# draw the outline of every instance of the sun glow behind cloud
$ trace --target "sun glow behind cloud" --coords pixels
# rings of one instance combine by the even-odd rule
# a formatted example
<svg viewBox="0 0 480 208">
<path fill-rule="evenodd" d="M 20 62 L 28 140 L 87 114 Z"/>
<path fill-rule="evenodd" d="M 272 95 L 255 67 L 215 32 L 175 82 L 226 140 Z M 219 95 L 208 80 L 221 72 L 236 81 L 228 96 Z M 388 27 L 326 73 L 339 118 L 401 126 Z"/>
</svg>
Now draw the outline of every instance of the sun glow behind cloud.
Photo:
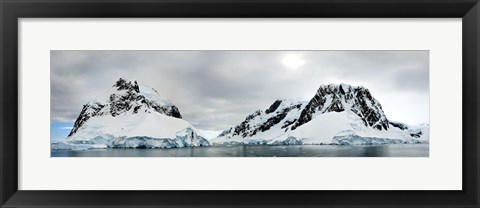
<svg viewBox="0 0 480 208">
<path fill-rule="evenodd" d="M 282 60 L 282 64 L 288 68 L 286 69 L 292 70 L 290 71 L 295 71 L 299 68 L 305 64 L 305 59 L 304 61 L 303 57 L 298 54 L 287 54 Z"/>
</svg>

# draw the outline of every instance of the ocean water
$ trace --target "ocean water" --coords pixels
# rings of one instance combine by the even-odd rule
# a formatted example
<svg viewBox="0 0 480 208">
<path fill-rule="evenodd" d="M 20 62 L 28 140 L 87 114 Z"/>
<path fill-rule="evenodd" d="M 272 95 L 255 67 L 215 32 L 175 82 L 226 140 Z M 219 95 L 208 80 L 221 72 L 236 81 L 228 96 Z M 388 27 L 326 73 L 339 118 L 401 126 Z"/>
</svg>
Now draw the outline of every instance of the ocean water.
<svg viewBox="0 0 480 208">
<path fill-rule="evenodd" d="M 51 157 L 429 157 L 429 144 L 391 144 L 387 145 L 298 145 L 278 146 L 256 145 L 258 146 L 248 145 L 236 145 L 232 146 L 224 145 L 218 145 L 207 147 L 181 148 L 163 149 L 97 149 L 81 151 L 63 150 L 51 150 Z"/>
</svg>

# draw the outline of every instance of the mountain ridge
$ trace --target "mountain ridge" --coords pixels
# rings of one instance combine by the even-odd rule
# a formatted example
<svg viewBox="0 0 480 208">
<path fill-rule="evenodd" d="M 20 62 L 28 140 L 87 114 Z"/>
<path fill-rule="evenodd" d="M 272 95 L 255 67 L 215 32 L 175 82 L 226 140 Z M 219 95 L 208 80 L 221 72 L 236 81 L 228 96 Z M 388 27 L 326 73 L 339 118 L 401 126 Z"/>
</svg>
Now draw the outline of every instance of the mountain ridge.
<svg viewBox="0 0 480 208">
<path fill-rule="evenodd" d="M 218 143 L 223 143 L 231 141 L 251 143 L 255 144 L 259 143 L 282 144 L 282 138 L 288 144 L 299 144 L 301 140 L 306 141 L 311 139 L 311 143 L 317 143 L 311 138 L 296 138 L 307 135 L 300 132 L 316 132 L 318 135 L 311 133 L 306 137 L 318 137 L 325 132 L 329 132 L 331 142 L 326 138 L 322 138 L 320 143 L 336 143 L 333 141 L 335 136 L 344 136 L 348 131 L 348 136 L 353 137 L 361 135 L 371 138 L 370 140 L 379 141 L 384 137 L 395 138 L 387 141 L 397 143 L 401 140 L 407 140 L 410 142 L 428 142 L 425 136 L 426 127 L 422 130 L 416 129 L 411 126 L 398 122 L 389 121 L 386 116 L 379 101 L 374 98 L 366 87 L 360 86 L 354 86 L 343 84 L 337 84 L 321 85 L 313 97 L 309 101 L 281 100 L 277 99 L 265 110 L 258 110 L 248 116 L 239 124 L 225 130 L 211 141 Z M 328 120 L 320 122 L 321 126 L 306 125 L 309 127 L 302 127 L 316 119 L 324 120 L 325 116 L 333 120 L 329 123 Z M 324 129 L 321 131 L 314 131 L 315 128 L 322 129 L 322 126 L 330 126 L 329 129 Z M 335 126 L 335 122 L 344 129 L 339 129 Z M 338 129 L 337 132 L 330 132 L 330 129 Z M 298 132 L 297 129 L 303 129 Z"/>
<path fill-rule="evenodd" d="M 133 82 L 125 78 L 121 78 L 111 87 L 117 90 L 107 92 L 109 98 L 108 101 L 101 101 L 97 98 L 93 101 L 91 101 L 84 105 L 79 116 L 77 118 L 71 131 L 68 136 L 72 136 L 86 121 L 92 117 L 107 115 L 116 116 L 129 111 L 133 109 L 133 113 L 138 113 L 138 111 L 143 109 L 150 114 L 152 110 L 175 118 L 182 118 L 182 117 L 177 107 L 169 102 L 165 102 L 165 100 L 159 96 L 157 91 L 152 88 L 148 90 L 154 91 L 153 96 L 157 95 L 156 99 L 152 99 L 140 92 L 140 87 L 135 79 Z M 146 86 L 142 91 L 148 89 Z M 159 100 L 163 101 L 160 103 L 157 101 Z"/>
</svg>

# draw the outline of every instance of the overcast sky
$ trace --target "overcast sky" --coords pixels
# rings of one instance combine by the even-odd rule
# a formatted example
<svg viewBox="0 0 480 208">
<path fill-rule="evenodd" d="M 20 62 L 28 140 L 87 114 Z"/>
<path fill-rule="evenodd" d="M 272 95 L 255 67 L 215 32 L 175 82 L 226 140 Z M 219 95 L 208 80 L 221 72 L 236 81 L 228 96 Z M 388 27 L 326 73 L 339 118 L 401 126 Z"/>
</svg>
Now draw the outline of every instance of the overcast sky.
<svg viewBox="0 0 480 208">
<path fill-rule="evenodd" d="M 344 83 L 356 86 L 361 85 L 367 87 L 382 106 L 388 119 L 409 124 L 429 123 L 429 51 L 51 51 L 51 122 L 74 122 L 81 110 L 82 106 L 111 87 L 119 77 L 127 77 L 137 80 L 139 84 L 155 88 L 161 96 L 172 101 L 179 109 L 183 118 L 204 131 L 216 133 L 241 122 L 248 115 L 258 109 L 266 109 L 277 99 L 296 99 L 309 100 L 321 84 Z"/>
</svg>

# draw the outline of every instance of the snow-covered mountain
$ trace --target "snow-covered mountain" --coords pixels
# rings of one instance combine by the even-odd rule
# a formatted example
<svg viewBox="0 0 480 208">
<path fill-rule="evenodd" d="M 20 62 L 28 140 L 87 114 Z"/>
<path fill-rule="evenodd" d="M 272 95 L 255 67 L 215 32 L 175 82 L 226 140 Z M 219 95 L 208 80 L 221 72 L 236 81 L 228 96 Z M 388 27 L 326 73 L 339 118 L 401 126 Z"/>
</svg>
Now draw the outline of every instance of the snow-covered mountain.
<svg viewBox="0 0 480 208">
<path fill-rule="evenodd" d="M 266 139 L 275 135 L 279 135 L 285 133 L 289 128 L 293 124 L 297 121 L 302 111 L 306 106 L 308 102 L 289 100 L 276 100 L 269 108 L 264 111 L 260 110 L 255 111 L 253 114 L 247 116 L 245 120 L 239 124 L 224 131 L 218 137 L 227 139 L 234 138 L 257 138 Z M 217 142 L 217 139 L 213 140 Z"/>
<path fill-rule="evenodd" d="M 179 109 L 169 101 L 161 97 L 155 89 L 145 86 L 140 85 L 135 81 L 128 80 L 124 78 L 120 78 L 107 92 L 84 105 L 68 137 L 62 142 L 55 144 L 53 148 L 60 149 L 78 149 L 101 148 L 113 147 L 114 148 L 165 148 L 199 146 L 207 146 L 211 144 L 208 141 L 197 132 L 199 131 L 188 122 L 182 119 Z"/>
<path fill-rule="evenodd" d="M 310 101 L 277 100 L 265 111 L 259 110 L 250 115 L 241 123 L 222 132 L 218 137 L 211 140 L 215 143 L 273 144 L 374 144 L 397 143 L 427 143 L 429 139 L 429 125 L 411 126 L 398 122 L 389 121 L 383 111 L 380 103 L 372 96 L 367 88 L 361 86 L 356 87 L 345 84 L 321 85 Z"/>
</svg>

